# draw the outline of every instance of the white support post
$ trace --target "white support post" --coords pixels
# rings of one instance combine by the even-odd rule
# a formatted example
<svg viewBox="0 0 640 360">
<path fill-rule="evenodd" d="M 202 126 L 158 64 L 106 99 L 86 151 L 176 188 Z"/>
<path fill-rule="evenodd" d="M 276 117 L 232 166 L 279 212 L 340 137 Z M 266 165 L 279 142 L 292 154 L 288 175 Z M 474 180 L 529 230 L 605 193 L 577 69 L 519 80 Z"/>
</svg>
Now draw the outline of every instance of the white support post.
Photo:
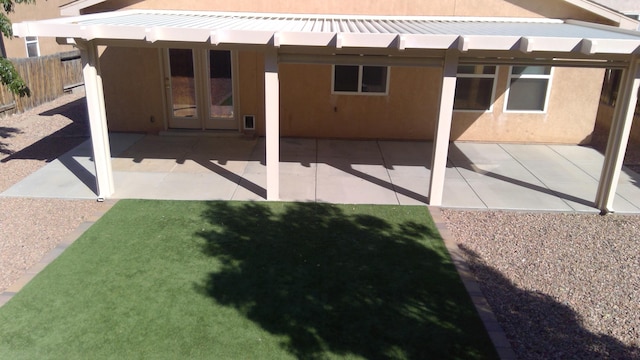
<svg viewBox="0 0 640 360">
<path fill-rule="evenodd" d="M 445 176 L 453 112 L 454 101 L 457 77 L 458 57 L 458 53 L 453 50 L 446 53 L 443 71 L 442 86 L 439 108 L 439 111 L 434 134 L 433 149 L 433 154 L 431 164 L 431 173 L 429 193 L 429 204 L 433 206 L 441 206 L 443 197 Z"/>
<path fill-rule="evenodd" d="M 638 97 L 638 89 L 640 86 L 640 59 L 635 55 L 628 69 L 624 70 L 623 80 L 621 84 L 617 101 L 613 117 L 606 150 L 604 163 L 601 174 L 596 197 L 596 206 L 604 214 L 615 211 L 613 205 L 618 184 L 625 155 Z"/>
<path fill-rule="evenodd" d="M 279 200 L 279 107 L 279 83 L 277 50 L 272 48 L 265 52 L 265 67 L 264 71 L 265 81 L 265 116 L 266 138 L 267 193 L 267 200 L 274 201 Z"/>
<path fill-rule="evenodd" d="M 94 162 L 96 174 L 96 183 L 98 200 L 101 201 L 111 196 L 114 191 L 114 185 L 111 160 L 111 156 L 108 133 L 102 80 L 100 72 L 98 51 L 95 43 L 77 40 L 76 43 L 81 52 L 83 67 L 83 73 L 89 119 Z"/>
</svg>

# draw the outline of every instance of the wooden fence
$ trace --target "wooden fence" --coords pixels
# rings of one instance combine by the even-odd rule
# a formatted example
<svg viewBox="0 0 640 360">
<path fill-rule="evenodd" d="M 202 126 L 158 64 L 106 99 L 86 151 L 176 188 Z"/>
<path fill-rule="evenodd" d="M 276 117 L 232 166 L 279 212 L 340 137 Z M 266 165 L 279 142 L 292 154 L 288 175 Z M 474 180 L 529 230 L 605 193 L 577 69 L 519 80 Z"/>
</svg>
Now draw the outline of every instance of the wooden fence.
<svg viewBox="0 0 640 360">
<path fill-rule="evenodd" d="M 73 88 L 83 84 L 82 65 L 79 50 L 45 56 L 29 58 L 11 59 L 17 70 L 31 90 L 31 97 L 21 97 L 13 95 L 6 87 L 0 85 L 0 114 L 5 115 L 23 112 L 41 104 L 54 100 Z"/>
</svg>

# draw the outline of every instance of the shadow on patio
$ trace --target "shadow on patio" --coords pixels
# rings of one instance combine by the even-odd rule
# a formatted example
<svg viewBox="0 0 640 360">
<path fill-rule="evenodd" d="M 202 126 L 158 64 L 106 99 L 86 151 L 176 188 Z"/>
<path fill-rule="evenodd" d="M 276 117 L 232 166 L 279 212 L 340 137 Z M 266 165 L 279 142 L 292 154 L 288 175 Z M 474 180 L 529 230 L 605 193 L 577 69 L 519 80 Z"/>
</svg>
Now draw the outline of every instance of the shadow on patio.
<svg viewBox="0 0 640 360">
<path fill-rule="evenodd" d="M 593 204 L 604 157 L 592 148 L 579 146 L 465 143 L 452 143 L 447 166 L 443 207 L 597 212 Z M 185 136 L 159 136 L 110 133 L 116 198 L 199 200 L 264 200 L 266 196 L 265 138 L 247 138 L 239 136 L 216 137 L 203 135 Z M 282 138 L 280 145 L 280 199 L 287 201 L 414 205 L 427 204 L 432 146 L 431 142 L 409 141 L 359 141 L 320 139 Z M 2 194 L 8 196 L 77 197 L 90 198 L 96 196 L 90 143 L 86 142 Z M 618 212 L 640 213 L 640 189 L 637 185 L 640 176 L 625 168 L 619 184 L 615 205 Z"/>
</svg>

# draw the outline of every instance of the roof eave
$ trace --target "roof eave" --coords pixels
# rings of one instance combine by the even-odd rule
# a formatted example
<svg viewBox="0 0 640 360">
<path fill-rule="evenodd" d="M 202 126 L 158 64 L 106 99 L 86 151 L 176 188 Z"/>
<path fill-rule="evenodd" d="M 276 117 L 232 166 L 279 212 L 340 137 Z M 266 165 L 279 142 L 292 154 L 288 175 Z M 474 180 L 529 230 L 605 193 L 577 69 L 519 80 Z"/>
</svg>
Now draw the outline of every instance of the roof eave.
<svg viewBox="0 0 640 360">
<path fill-rule="evenodd" d="M 81 15 L 81 10 L 82 10 L 94 5 L 105 2 L 107 0 L 78 0 L 67 4 L 60 6 L 60 12 L 61 16 L 76 16 Z"/>
<path fill-rule="evenodd" d="M 640 21 L 630 18 L 624 14 L 600 4 L 587 0 L 561 0 L 563 1 L 583 9 L 597 15 L 609 20 L 617 24 L 619 28 L 631 30 L 639 29 Z"/>
</svg>

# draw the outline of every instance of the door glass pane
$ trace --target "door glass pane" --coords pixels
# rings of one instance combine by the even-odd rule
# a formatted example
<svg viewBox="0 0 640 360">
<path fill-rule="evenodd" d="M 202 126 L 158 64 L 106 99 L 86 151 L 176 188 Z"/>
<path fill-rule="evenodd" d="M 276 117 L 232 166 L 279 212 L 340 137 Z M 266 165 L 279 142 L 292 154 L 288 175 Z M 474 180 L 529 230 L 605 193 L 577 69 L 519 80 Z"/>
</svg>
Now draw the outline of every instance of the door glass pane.
<svg viewBox="0 0 640 360">
<path fill-rule="evenodd" d="M 193 118 L 197 117 L 195 82 L 193 56 L 192 50 L 187 49 L 169 49 L 171 81 L 171 88 L 173 112 L 173 117 L 184 117 Z"/>
<path fill-rule="evenodd" d="M 213 118 L 233 118 L 233 90 L 232 79 L 231 56 L 230 51 L 223 51 L 211 50 L 209 60 L 210 72 L 210 116 Z"/>
</svg>

